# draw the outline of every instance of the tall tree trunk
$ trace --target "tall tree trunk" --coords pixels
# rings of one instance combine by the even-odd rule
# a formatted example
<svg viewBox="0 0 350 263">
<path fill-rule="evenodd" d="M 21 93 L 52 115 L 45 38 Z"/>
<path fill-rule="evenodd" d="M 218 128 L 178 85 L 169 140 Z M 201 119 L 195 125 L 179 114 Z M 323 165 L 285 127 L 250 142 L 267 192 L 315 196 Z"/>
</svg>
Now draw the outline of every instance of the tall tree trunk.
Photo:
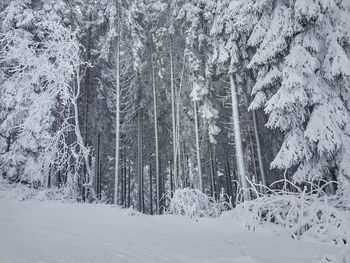
<svg viewBox="0 0 350 263">
<path fill-rule="evenodd" d="M 173 61 L 173 50 L 172 52 L 173 46 L 173 42 L 172 35 L 170 35 L 170 68 L 171 88 L 171 98 L 172 118 L 172 131 L 173 161 L 173 169 L 175 185 L 175 188 L 178 188 L 178 183 L 177 164 L 177 136 L 176 130 L 175 101 L 175 89 L 174 82 Z"/>
<path fill-rule="evenodd" d="M 195 126 L 196 147 L 197 166 L 199 179 L 199 188 L 203 193 L 203 182 L 201 166 L 200 148 L 199 137 L 199 129 L 198 118 L 197 109 L 197 105 L 196 101 L 193 102 L 194 106 L 194 110 Z"/>
<path fill-rule="evenodd" d="M 175 158 L 177 163 L 175 168 L 178 168 L 176 172 L 178 180 L 178 181 L 182 183 L 182 179 L 186 176 L 183 175 L 187 175 L 184 170 L 184 160 L 183 162 L 180 155 L 184 156 L 184 152 L 181 152 L 181 142 L 180 127 L 181 123 L 180 112 L 180 99 L 184 76 L 185 70 L 185 59 L 184 59 L 181 72 L 179 87 L 177 93 L 176 90 L 174 91 L 175 95 L 175 100 L 176 104 L 175 109 L 176 113 L 175 122 L 176 129 L 175 130 L 176 134 L 175 139 L 177 155 L 177 159 Z M 183 188 L 183 185 L 179 186 Z"/>
<path fill-rule="evenodd" d="M 189 158 L 187 154 L 185 154 L 185 146 L 183 146 L 183 150 L 184 162 L 183 161 L 184 165 L 184 166 L 183 170 L 186 177 L 186 181 L 187 181 L 186 187 L 190 187 L 190 179 L 189 162 Z"/>
<path fill-rule="evenodd" d="M 84 117 L 84 125 L 83 123 L 84 130 L 83 135 L 84 133 L 84 139 L 85 147 L 89 148 L 88 147 L 89 143 L 88 142 L 88 125 L 89 105 L 89 101 L 90 81 L 90 69 L 88 66 L 86 69 L 86 74 L 84 84 L 84 98 L 85 102 Z M 90 61 L 91 55 L 90 56 L 91 46 L 91 28 L 89 27 L 87 35 L 87 46 L 86 51 L 87 57 L 87 61 Z M 84 172 L 84 183 L 88 181 L 87 169 L 85 163 L 83 168 Z M 89 15 L 89 21 L 91 21 L 91 15 Z"/>
<path fill-rule="evenodd" d="M 114 188 L 115 186 L 114 193 L 114 204 L 118 205 L 119 191 L 119 165 L 120 137 L 120 106 L 121 108 L 120 101 L 120 41 L 121 35 L 120 37 L 121 32 L 120 27 L 120 10 L 119 1 L 116 1 L 117 5 L 117 35 L 116 46 L 115 59 L 116 87 L 115 99 L 116 107 L 115 130 L 115 169 Z"/>
<path fill-rule="evenodd" d="M 230 186 L 231 177 L 229 173 L 229 170 L 226 163 L 224 166 L 225 173 L 226 185 L 226 193 L 228 197 L 228 200 L 231 196 L 232 198 L 232 192 Z"/>
<path fill-rule="evenodd" d="M 131 169 L 129 166 L 128 173 L 128 207 L 132 206 L 131 205 Z"/>
<path fill-rule="evenodd" d="M 251 128 L 251 124 L 249 124 L 248 129 L 249 137 L 250 141 L 251 153 L 252 161 L 254 172 L 254 176 L 255 180 L 258 180 L 257 168 L 256 165 L 255 152 L 253 136 L 253 129 Z"/>
<path fill-rule="evenodd" d="M 142 108 L 140 108 L 138 112 L 138 157 L 137 168 L 138 172 L 139 190 L 139 210 L 141 213 L 144 209 L 144 200 L 143 177 L 143 147 L 142 128 L 143 130 L 142 123 L 141 115 L 142 113 Z"/>
<path fill-rule="evenodd" d="M 246 178 L 245 163 L 244 165 L 243 150 L 241 136 L 241 132 L 238 107 L 237 93 L 237 89 L 234 80 L 232 73 L 229 77 L 230 79 L 231 90 L 232 106 L 232 110 L 233 126 L 235 141 L 236 159 L 238 170 L 239 175 L 241 179 L 241 185 L 244 189 L 244 200 L 250 200 L 250 194 L 248 190 L 248 186 Z"/>
<path fill-rule="evenodd" d="M 159 179 L 160 187 L 160 204 L 159 213 L 162 214 L 164 213 L 165 201 L 165 199 L 163 195 L 165 194 L 165 177 L 163 173 L 162 172 L 162 159 L 160 159 L 159 162 L 160 180 Z"/>
<path fill-rule="evenodd" d="M 259 135 L 258 131 L 256 115 L 255 111 L 253 111 L 253 118 L 254 132 L 256 141 L 258 158 L 259 168 L 260 173 L 263 185 L 266 186 L 267 186 L 266 178 L 264 168 L 263 159 L 262 161 L 261 147 Z M 262 191 L 265 191 L 265 188 L 263 188 L 264 190 Z"/>
<path fill-rule="evenodd" d="M 174 189 L 174 185 L 173 180 L 174 182 L 173 177 L 173 166 L 171 165 L 171 161 L 170 164 L 170 168 L 169 166 L 170 176 L 170 187 L 171 197 L 173 197 Z"/>
<path fill-rule="evenodd" d="M 152 56 L 152 81 L 153 95 L 153 99 L 154 119 L 154 124 L 155 144 L 155 151 L 156 163 L 155 162 L 156 173 L 156 213 L 159 214 L 159 197 L 160 193 L 159 186 L 159 151 L 158 138 L 158 134 L 157 107 L 156 88 L 155 77 L 154 60 Z"/>
<path fill-rule="evenodd" d="M 101 168 L 100 151 L 100 133 L 98 133 L 97 139 L 96 156 L 96 189 L 96 193 L 97 199 L 101 199 L 101 188 L 100 190 L 101 184 Z"/>
<path fill-rule="evenodd" d="M 234 201 L 233 196 L 234 198 L 235 194 L 233 190 L 233 186 L 232 181 L 230 165 L 228 158 L 227 159 L 226 163 L 227 171 L 227 176 L 228 190 L 229 194 L 230 192 L 229 196 L 231 197 L 231 204 L 234 205 Z"/>
<path fill-rule="evenodd" d="M 126 207 L 127 191 L 127 159 L 126 150 L 124 153 L 124 163 L 123 167 L 124 171 L 123 176 L 123 207 Z"/>
<path fill-rule="evenodd" d="M 89 81 L 90 75 L 89 68 L 87 68 L 85 84 L 85 93 L 86 91 L 85 97 L 84 124 L 83 123 L 84 131 L 84 137 L 85 147 L 89 148 L 88 147 L 88 123 L 89 105 L 89 99 L 88 101 L 89 92 L 88 92 L 90 84 Z M 87 168 L 84 162 L 84 182 L 86 182 L 88 181 Z M 88 195 L 87 193 L 86 195 Z"/>
<path fill-rule="evenodd" d="M 91 167 L 89 159 L 89 152 L 88 148 L 85 147 L 85 145 L 80 128 L 79 117 L 78 103 L 78 99 L 80 95 L 81 90 L 80 83 L 81 79 L 80 78 L 79 70 L 77 71 L 76 88 L 76 92 L 74 97 L 72 101 L 73 109 L 74 111 L 75 133 L 78 144 L 82 151 L 84 160 L 84 164 L 85 164 L 88 176 L 88 180 L 89 180 L 84 186 L 90 189 L 93 198 L 96 199 L 96 194 L 94 188 L 93 189 L 94 174 Z"/>
<path fill-rule="evenodd" d="M 124 185 L 125 179 L 124 181 L 125 164 L 125 155 L 124 151 L 121 151 L 121 162 L 122 160 L 121 169 L 121 177 L 120 184 L 121 188 L 120 197 L 120 204 L 123 208 L 124 207 L 125 201 L 124 189 Z"/>
<path fill-rule="evenodd" d="M 217 196 L 216 184 L 215 179 L 215 174 L 216 174 L 214 162 L 215 161 L 214 158 L 215 158 L 213 154 L 213 148 L 212 150 L 213 145 L 208 141 L 208 145 L 209 157 L 210 160 L 209 160 L 211 180 L 211 196 L 214 198 L 218 197 Z"/>
<path fill-rule="evenodd" d="M 150 190 L 149 188 L 150 194 L 150 214 L 153 215 L 153 189 L 152 184 L 153 186 L 152 177 L 152 166 L 150 163 L 149 168 L 149 182 Z"/>
<path fill-rule="evenodd" d="M 101 162 L 103 155 L 103 144 L 101 142 L 101 138 L 100 140 L 100 155 L 99 159 L 100 161 L 98 169 L 99 169 L 99 195 L 101 200 L 102 196 L 102 178 L 103 180 L 102 173 L 102 160 Z"/>
<path fill-rule="evenodd" d="M 10 151 L 11 143 L 11 134 L 7 137 L 6 138 L 6 142 L 5 153 L 9 152 Z M 46 175 L 44 183 L 46 187 L 50 188 L 51 182 L 50 176 L 51 177 L 50 173 L 46 173 L 48 174 Z M 2 174 L 3 178 L 7 178 L 8 174 L 4 171 Z M 49 182 L 50 180 L 50 184 Z"/>
<path fill-rule="evenodd" d="M 51 176 L 50 173 L 47 177 L 47 182 L 46 187 L 49 188 L 51 187 Z"/>
</svg>

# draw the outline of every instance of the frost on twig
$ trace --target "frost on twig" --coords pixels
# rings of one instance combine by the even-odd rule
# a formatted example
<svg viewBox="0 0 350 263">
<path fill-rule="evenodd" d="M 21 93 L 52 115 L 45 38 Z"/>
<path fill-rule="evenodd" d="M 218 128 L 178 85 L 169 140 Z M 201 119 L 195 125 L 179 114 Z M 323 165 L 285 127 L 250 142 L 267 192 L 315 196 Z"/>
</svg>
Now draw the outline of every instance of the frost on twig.
<svg viewBox="0 0 350 263">
<path fill-rule="evenodd" d="M 217 201 L 213 198 L 208 196 L 199 190 L 197 189 L 185 188 L 183 189 L 177 189 L 174 194 L 172 199 L 171 199 L 169 211 L 172 214 L 178 215 L 182 215 L 188 218 L 209 217 L 218 217 L 224 209 L 225 211 L 228 204 L 222 200 Z"/>
<path fill-rule="evenodd" d="M 285 179 L 281 180 L 286 184 L 290 184 L 294 191 L 271 189 L 269 188 L 267 194 L 258 193 L 256 199 L 239 204 L 232 213 L 234 217 L 245 220 L 246 227 L 253 229 L 264 222 L 274 223 L 285 227 L 293 238 L 298 239 L 302 237 L 311 237 L 326 242 L 331 242 L 335 244 L 347 244 L 350 240 L 350 202 L 349 195 L 346 190 L 342 189 L 334 195 L 327 195 L 325 190 L 330 184 L 335 182 L 320 182 L 316 184 L 312 182 L 305 183 L 302 188 Z"/>
</svg>

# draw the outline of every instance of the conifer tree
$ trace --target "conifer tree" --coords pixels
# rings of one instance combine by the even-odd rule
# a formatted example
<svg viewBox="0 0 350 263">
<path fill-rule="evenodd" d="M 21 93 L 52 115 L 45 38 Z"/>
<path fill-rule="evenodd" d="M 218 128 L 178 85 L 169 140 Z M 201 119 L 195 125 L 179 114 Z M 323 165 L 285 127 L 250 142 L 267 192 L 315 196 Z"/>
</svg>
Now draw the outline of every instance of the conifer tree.
<svg viewBox="0 0 350 263">
<path fill-rule="evenodd" d="M 281 1 L 272 7 L 260 8 L 258 0 L 253 6 L 252 10 L 258 14 L 260 18 L 255 24 L 249 43 L 257 49 L 248 66 L 258 71 L 258 78 L 253 90 L 254 100 L 251 104 L 251 108 L 265 107 L 265 111 L 269 116 L 268 127 L 281 130 L 285 134 L 283 143 L 271 166 L 282 169 L 291 169 L 294 174 L 294 179 L 299 182 L 329 177 L 343 181 L 348 177 L 347 169 L 344 163 L 349 158 L 348 147 L 349 135 L 348 130 L 349 112 L 347 95 L 349 91 L 349 56 L 347 48 L 349 44 L 349 9 L 345 1 L 313 1 L 309 3 L 297 1 Z"/>
</svg>

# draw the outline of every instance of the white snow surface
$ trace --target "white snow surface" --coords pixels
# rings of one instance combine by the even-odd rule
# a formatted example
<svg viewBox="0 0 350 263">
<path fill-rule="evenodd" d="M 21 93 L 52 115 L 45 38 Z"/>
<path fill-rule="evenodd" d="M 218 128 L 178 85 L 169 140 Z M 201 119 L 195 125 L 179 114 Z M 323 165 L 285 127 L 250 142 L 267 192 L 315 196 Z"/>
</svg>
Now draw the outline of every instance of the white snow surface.
<svg viewBox="0 0 350 263">
<path fill-rule="evenodd" d="M 335 254 L 340 249 L 332 245 L 311 240 L 296 241 L 292 239 L 280 228 L 269 227 L 259 228 L 254 232 L 246 229 L 238 223 L 228 218 L 203 218 L 196 220 L 173 215 L 153 216 L 142 215 L 111 206 L 103 205 L 79 204 L 51 202 L 17 201 L 0 199 L 0 263 L 110 263 L 146 262 L 172 263 L 183 262 L 193 263 L 218 262 L 243 263 L 308 263 L 319 262 L 324 255 Z"/>
</svg>

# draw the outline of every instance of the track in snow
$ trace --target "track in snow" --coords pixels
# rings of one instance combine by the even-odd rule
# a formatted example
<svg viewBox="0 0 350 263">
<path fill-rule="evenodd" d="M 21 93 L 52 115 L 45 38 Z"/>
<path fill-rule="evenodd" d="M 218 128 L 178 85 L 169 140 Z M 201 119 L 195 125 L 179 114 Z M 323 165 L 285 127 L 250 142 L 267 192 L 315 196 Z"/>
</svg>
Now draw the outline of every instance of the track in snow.
<svg viewBox="0 0 350 263">
<path fill-rule="evenodd" d="M 284 234 L 278 236 L 271 231 L 263 229 L 253 232 L 248 231 L 228 219 L 201 219 L 197 222 L 193 220 L 175 216 L 150 216 L 140 215 L 131 216 L 125 211 L 114 207 L 101 205 L 67 204 L 48 202 L 23 202 L 0 200 L 0 263 L 127 263 L 131 262 L 144 263 L 184 263 L 214 263 L 219 262 L 242 263 L 309 263 L 318 262 L 322 255 L 336 253 L 336 247 L 318 242 L 294 241 Z"/>
</svg>

